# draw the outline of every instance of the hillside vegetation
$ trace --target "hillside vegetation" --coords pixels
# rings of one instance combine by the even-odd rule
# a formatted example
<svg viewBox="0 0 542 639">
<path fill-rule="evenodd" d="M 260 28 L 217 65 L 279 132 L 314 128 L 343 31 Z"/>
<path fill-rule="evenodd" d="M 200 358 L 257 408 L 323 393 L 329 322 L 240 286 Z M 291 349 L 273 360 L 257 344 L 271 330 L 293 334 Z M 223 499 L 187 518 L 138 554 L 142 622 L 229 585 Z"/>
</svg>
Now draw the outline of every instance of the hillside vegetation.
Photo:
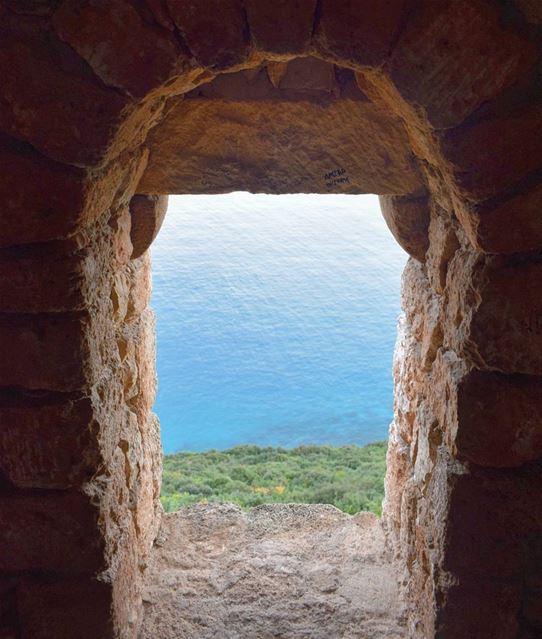
<svg viewBox="0 0 542 639">
<path fill-rule="evenodd" d="M 385 462 L 387 442 L 380 442 L 361 447 L 353 445 L 340 447 L 326 446 L 302 446 L 294 449 L 263 447 L 244 445 L 224 451 L 183 452 L 165 456 L 162 489 L 162 503 L 166 511 L 171 512 L 183 506 L 204 502 L 228 502 L 247 508 L 268 503 L 316 503 L 331 504 L 345 512 L 352 514 L 367 509 L 380 515 L 384 489 Z"/>
</svg>

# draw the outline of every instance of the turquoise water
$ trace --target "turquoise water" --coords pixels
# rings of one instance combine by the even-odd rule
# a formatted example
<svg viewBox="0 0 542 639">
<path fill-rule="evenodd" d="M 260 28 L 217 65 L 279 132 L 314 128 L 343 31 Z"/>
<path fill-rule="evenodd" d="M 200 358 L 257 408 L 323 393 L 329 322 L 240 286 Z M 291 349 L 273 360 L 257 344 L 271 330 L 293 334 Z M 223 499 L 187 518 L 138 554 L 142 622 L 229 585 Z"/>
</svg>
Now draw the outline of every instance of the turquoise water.
<svg viewBox="0 0 542 639">
<path fill-rule="evenodd" d="M 218 196 L 172 196 L 163 229 L 153 245 L 153 307 L 157 316 L 158 395 L 155 409 L 161 421 L 164 451 L 221 449 L 244 443 L 290 447 L 305 443 L 362 444 L 385 438 L 392 415 L 392 388 L 391 367 L 399 305 L 400 276 L 407 256 L 396 244 L 381 217 L 376 196 L 254 195 L 238 193 Z"/>
</svg>

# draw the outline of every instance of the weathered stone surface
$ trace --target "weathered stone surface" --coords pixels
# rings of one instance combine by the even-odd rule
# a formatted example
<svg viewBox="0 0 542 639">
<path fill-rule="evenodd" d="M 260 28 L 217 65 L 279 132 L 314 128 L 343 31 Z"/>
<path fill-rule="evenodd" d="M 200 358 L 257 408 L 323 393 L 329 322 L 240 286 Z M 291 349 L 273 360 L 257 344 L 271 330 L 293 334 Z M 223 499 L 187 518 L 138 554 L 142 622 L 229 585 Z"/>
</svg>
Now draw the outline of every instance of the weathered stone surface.
<svg viewBox="0 0 542 639">
<path fill-rule="evenodd" d="M 322 60 L 312 57 L 305 58 L 297 58 L 287 63 L 279 62 L 274 65 L 282 68 L 279 75 L 269 70 L 273 68 L 273 62 L 267 66 L 268 74 L 271 80 L 276 87 L 285 91 L 289 90 L 298 92 L 302 95 L 307 92 L 321 92 L 329 94 L 335 93 L 338 88 L 336 86 L 335 69 L 333 65 Z"/>
<path fill-rule="evenodd" d="M 218 193 L 239 190 L 274 193 L 306 192 L 317 193 L 385 193 L 408 194 L 421 189 L 420 178 L 411 160 L 404 131 L 399 121 L 386 115 L 370 103 L 356 100 L 321 105 L 313 102 L 239 101 L 210 100 L 196 98 L 178 102 L 159 126 L 154 129 L 149 139 L 151 158 L 138 190 L 142 193 Z"/>
<path fill-rule="evenodd" d="M 0 392 L 0 422 L 2 426 L 0 433 L 0 474 L 16 487 L 49 489 L 79 486 L 90 479 L 98 466 L 103 460 L 98 442 L 93 434 L 94 416 L 91 399 L 80 395 L 65 395 L 34 393 L 25 393 L 9 390 Z"/>
<path fill-rule="evenodd" d="M 315 639 L 328 639 L 332 637 L 373 637 L 395 639 L 407 636 L 403 623 L 401 605 L 397 597 L 396 577 L 385 551 L 383 533 L 374 514 L 364 513 L 351 517 L 330 506 L 293 504 L 261 506 L 245 513 L 235 506 L 224 504 L 196 505 L 165 516 L 157 545 L 153 549 L 144 592 L 145 612 L 142 639 L 158 637 L 162 639 L 197 639 L 214 636 L 235 636 L 241 639 L 278 636 L 288 639 L 309 636 Z"/>
<path fill-rule="evenodd" d="M 0 386 L 0 521 L 0 635 L 72 637 L 75 618 L 89 635 L 135 639 L 142 614 L 141 578 L 160 517 L 159 490 L 161 459 L 157 419 L 151 413 L 155 381 L 148 256 L 131 259 L 140 234 L 128 209 L 147 160 L 147 137 L 153 159 L 137 193 L 252 191 L 374 192 L 399 198 L 429 192 L 430 224 L 411 247 L 426 263 L 410 260 L 404 278 L 404 311 L 394 370 L 397 391 L 388 457 L 384 522 L 409 607 L 408 630 L 387 624 L 396 599 L 370 579 L 386 572 L 380 551 L 370 554 L 370 571 L 363 562 L 372 538 L 357 518 L 288 517 L 291 507 L 245 515 L 236 510 L 211 527 L 195 516 L 183 525 L 182 550 L 160 555 L 170 571 L 156 592 L 167 613 L 156 621 L 166 634 L 203 637 L 202 621 L 216 623 L 216 633 L 264 637 L 270 630 L 286 636 L 350 634 L 461 637 L 535 638 L 542 633 L 542 518 L 540 492 L 540 246 L 539 216 L 542 127 L 535 56 L 541 37 L 536 3 L 453 0 L 389 1 L 322 0 L 313 16 L 314 0 L 266 3 L 255 0 L 129 0 L 65 2 L 51 22 L 57 0 L 3 0 L 0 4 L 0 146 L 0 247 L 0 300 Z M 167 97 L 188 90 L 184 100 L 170 101 L 171 115 L 160 124 Z M 81 577 L 98 571 L 103 590 Z M 368 603 L 372 618 L 346 600 Z M 229 558 L 223 571 L 216 564 L 216 553 Z M 58 571 L 74 576 L 70 591 Z M 214 556 L 197 554 L 207 542 Z M 301 50 L 307 57 L 287 60 Z M 234 530 L 231 546 L 223 540 Z"/>
<path fill-rule="evenodd" d="M 462 380 L 457 390 L 457 429 L 454 442 L 458 457 L 483 466 L 507 467 L 518 466 L 542 458 L 542 424 L 540 418 L 542 411 L 542 379 L 536 377 L 520 375 L 513 376 L 487 372 L 473 371 Z"/>
<path fill-rule="evenodd" d="M 518 181 L 542 167 L 542 110 L 537 104 L 526 109 L 518 110 L 505 116 L 490 117 L 475 123 L 449 131 L 442 141 L 443 152 L 452 169 L 454 185 L 462 197 L 475 201 L 479 201 L 501 194 L 506 194 Z"/>
<path fill-rule="evenodd" d="M 114 201 L 120 203 L 130 199 L 139 179 L 139 175 L 146 165 L 148 153 L 139 151 L 107 166 L 98 171 L 87 171 L 62 165 L 45 158 L 26 145 L 0 135 L 0 161 L 2 165 L 4 178 L 0 182 L 0 197 L 2 201 L 0 212 L 0 247 L 45 241 L 74 235 L 80 229 L 92 224 L 105 214 Z"/>
<path fill-rule="evenodd" d="M 265 0 L 245 0 L 244 6 L 246 10 L 252 38 L 254 44 L 257 49 L 267 52 L 282 54 L 300 54 L 307 51 L 311 42 L 317 0 L 276 0 L 272 3 Z"/>
<path fill-rule="evenodd" d="M 98 511 L 85 494 L 69 492 L 50 495 L 45 499 L 40 495 L 3 495 L 0 501 L 0 517 L 2 524 L 0 531 L 0 542 L 2 549 L 0 556 L 0 571 L 12 572 L 16 571 L 37 570 L 56 571 L 74 574 L 86 571 L 96 571 L 104 568 L 103 540 L 98 527 Z"/>
<path fill-rule="evenodd" d="M 41 245 L 15 250 L 5 249 L 0 251 L 0 311 L 5 312 L 39 312 L 73 310 L 80 310 L 84 305 L 83 288 L 84 278 L 84 262 L 82 257 L 70 252 L 68 247 L 63 251 L 59 243 L 54 242 L 47 245 Z"/>
<path fill-rule="evenodd" d="M 397 241 L 406 252 L 420 261 L 425 261 L 425 255 L 429 245 L 428 229 L 430 216 L 427 197 L 413 199 L 408 197 L 380 196 L 380 204 L 382 213 L 388 227 Z"/>
<path fill-rule="evenodd" d="M 128 99 L 105 87 L 92 76 L 86 67 L 70 48 L 45 34 L 27 34 L 3 32 L 0 38 L 0 70 L 3 80 L 1 90 L 0 127 L 12 135 L 25 140 L 53 159 L 75 164 L 94 164 L 102 160 L 112 142 L 119 124 L 128 114 L 130 107 Z M 60 100 L 56 97 L 70 95 L 70 100 Z"/>
<path fill-rule="evenodd" d="M 135 195 L 130 202 L 131 228 L 131 240 L 133 247 L 131 259 L 139 258 L 150 246 L 156 237 L 162 225 L 167 211 L 168 201 L 168 195 L 153 196 Z"/>
<path fill-rule="evenodd" d="M 188 58 L 180 49 L 171 33 L 145 23 L 131 3 L 126 0 L 93 0 L 89 3 L 76 3 L 69 1 L 64 1 L 54 15 L 53 25 L 58 35 L 84 58 L 105 84 L 119 88 L 135 96 L 142 97 L 152 90 L 183 72 L 188 70 Z"/>
<path fill-rule="evenodd" d="M 406 0 L 391 0 L 385 3 L 375 0 L 322 0 L 319 7 L 320 14 L 314 37 L 315 45 L 319 51 L 336 59 L 357 66 L 380 66 L 389 54 L 394 40 L 399 32 L 402 20 L 407 4 Z"/>
<path fill-rule="evenodd" d="M 458 236 L 459 231 L 457 222 L 439 210 L 435 209 L 431 218 L 429 226 L 429 249 L 426 256 L 427 272 L 431 285 L 434 291 L 439 294 L 444 294 L 446 286 L 449 265 L 455 254 L 459 250 L 461 246 Z"/>
<path fill-rule="evenodd" d="M 55 581 L 45 578 L 24 578 L 17 587 L 17 607 L 19 612 L 21 639 L 43 639 L 77 637 L 81 639 L 112 639 L 116 636 L 113 629 L 113 621 L 110 615 L 112 594 L 109 585 L 89 577 L 80 577 Z"/>
<path fill-rule="evenodd" d="M 89 320 L 78 314 L 54 314 L 38 315 L 0 314 L 0 340 L 3 345 L 3 356 L 0 362 L 0 386 L 18 386 L 35 389 L 70 391 L 82 388 L 86 382 L 84 363 L 89 357 L 89 349 L 86 332 Z"/>
<path fill-rule="evenodd" d="M 466 348 L 473 358 L 484 366 L 508 373 L 542 374 L 542 348 L 540 336 L 542 332 L 542 298 L 540 294 L 542 283 L 542 265 L 538 263 L 522 263 L 499 267 L 491 267 L 483 272 L 480 291 L 481 301 L 473 316 Z"/>
<path fill-rule="evenodd" d="M 194 56 L 201 65 L 214 69 L 223 69 L 237 65 L 246 60 L 249 53 L 249 31 L 244 9 L 240 0 L 167 0 L 169 11 L 177 28 L 184 38 Z"/>
<path fill-rule="evenodd" d="M 542 248 L 542 185 L 538 185 L 533 188 L 521 192 L 498 203 L 466 204 L 461 207 L 461 219 L 474 243 L 487 253 L 512 253 L 538 251 Z"/>
<path fill-rule="evenodd" d="M 433 127 L 442 128 L 458 125 L 479 106 L 513 84 L 534 65 L 536 55 L 533 45 L 512 26 L 504 23 L 498 7 L 481 0 L 423 0 L 416 4 L 415 10 L 408 18 L 387 68 L 392 81 L 403 97 L 414 106 L 421 109 Z"/>
<path fill-rule="evenodd" d="M 138 321 L 124 327 L 122 334 L 119 339 L 119 350 L 121 356 L 125 398 L 131 408 L 138 416 L 142 424 L 146 423 L 149 417 L 150 411 L 155 400 L 156 390 L 155 355 L 156 348 L 155 339 L 155 326 L 154 313 L 148 308 L 140 317 Z"/>
<path fill-rule="evenodd" d="M 151 292 L 151 264 L 149 252 L 141 257 L 131 261 L 128 266 L 129 279 L 130 285 L 127 302 L 126 321 L 131 322 L 138 319 L 149 303 Z"/>
</svg>

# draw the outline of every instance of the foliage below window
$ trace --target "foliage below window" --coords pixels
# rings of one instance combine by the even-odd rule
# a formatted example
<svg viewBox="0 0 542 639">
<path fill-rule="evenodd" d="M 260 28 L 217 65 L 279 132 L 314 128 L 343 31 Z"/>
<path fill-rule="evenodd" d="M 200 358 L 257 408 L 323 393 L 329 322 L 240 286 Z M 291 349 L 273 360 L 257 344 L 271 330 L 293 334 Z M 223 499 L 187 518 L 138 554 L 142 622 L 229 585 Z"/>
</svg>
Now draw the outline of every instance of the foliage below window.
<svg viewBox="0 0 542 639">
<path fill-rule="evenodd" d="M 268 503 L 318 503 L 331 504 L 345 512 L 353 514 L 366 509 L 380 514 L 384 490 L 385 461 L 387 442 L 380 442 L 362 447 L 351 445 L 342 447 L 322 446 L 303 446 L 293 449 L 262 447 L 246 445 L 223 451 L 212 450 L 200 453 L 184 452 L 165 456 L 162 489 L 162 503 L 166 511 L 171 512 L 183 506 L 199 503 L 214 502 L 234 503 L 246 508 Z"/>
</svg>

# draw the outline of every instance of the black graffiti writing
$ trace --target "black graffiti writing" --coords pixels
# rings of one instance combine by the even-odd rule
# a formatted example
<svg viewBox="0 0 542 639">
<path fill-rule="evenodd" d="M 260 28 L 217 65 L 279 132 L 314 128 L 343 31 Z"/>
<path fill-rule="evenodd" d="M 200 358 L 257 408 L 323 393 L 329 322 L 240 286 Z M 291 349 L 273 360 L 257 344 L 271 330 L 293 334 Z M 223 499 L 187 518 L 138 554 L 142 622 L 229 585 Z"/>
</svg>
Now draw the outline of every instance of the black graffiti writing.
<svg viewBox="0 0 542 639">
<path fill-rule="evenodd" d="M 346 169 L 342 168 L 338 168 L 324 174 L 324 179 L 326 182 L 326 188 L 332 188 L 341 185 L 350 183 L 349 177 L 346 174 Z"/>
</svg>

